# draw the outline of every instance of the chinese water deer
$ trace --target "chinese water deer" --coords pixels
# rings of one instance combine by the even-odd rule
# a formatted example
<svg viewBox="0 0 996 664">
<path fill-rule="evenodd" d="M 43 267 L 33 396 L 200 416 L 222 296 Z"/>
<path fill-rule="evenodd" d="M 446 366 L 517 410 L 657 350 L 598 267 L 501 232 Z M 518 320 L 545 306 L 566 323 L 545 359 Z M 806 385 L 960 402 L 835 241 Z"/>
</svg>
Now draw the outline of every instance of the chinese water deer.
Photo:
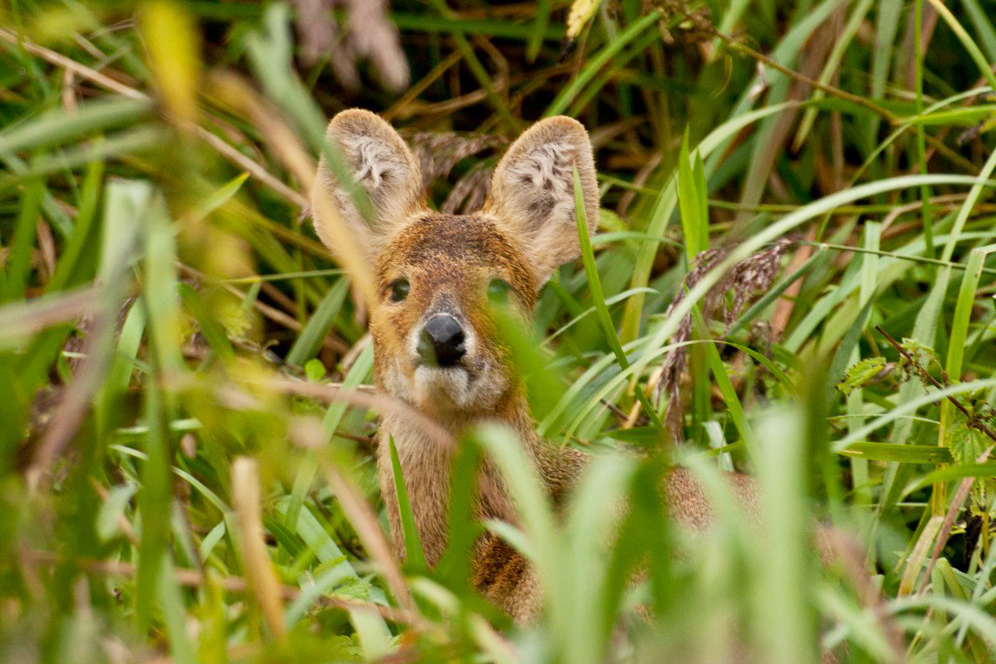
<svg viewBox="0 0 996 664">
<path fill-rule="evenodd" d="M 329 196 L 367 255 L 381 300 L 370 314 L 377 387 L 437 421 L 457 438 L 469 427 L 485 421 L 500 421 L 516 432 L 554 500 L 570 489 L 586 464 L 584 452 L 545 442 L 535 432 L 522 385 L 505 357 L 488 308 L 488 293 L 502 292 L 528 316 L 545 281 L 558 266 L 579 256 L 572 169 L 579 171 L 586 218 L 593 231 L 597 222 L 599 201 L 591 144 L 583 125 L 568 117 L 553 117 L 534 124 L 513 143 L 495 169 L 488 200 L 480 212 L 468 215 L 441 214 L 426 207 L 419 165 L 404 141 L 387 122 L 365 110 L 347 110 L 336 115 L 328 125 L 327 140 L 339 149 L 356 183 L 366 191 L 375 213 L 375 222 L 369 223 L 346 188 L 334 178 L 323 158 L 313 195 Z M 438 562 L 446 546 L 451 451 L 431 441 L 420 427 L 398 415 L 384 415 L 379 430 L 378 468 L 396 552 L 405 555 L 388 442 L 394 439 L 428 564 Z M 534 572 L 521 555 L 490 532 L 475 544 L 474 585 L 520 623 L 531 619 L 540 607 L 541 595 Z M 703 491 L 687 470 L 675 469 L 666 478 L 665 492 L 675 521 L 694 530 L 708 525 L 712 515 Z M 476 506 L 480 517 L 516 523 L 516 511 L 497 471 L 484 464 Z M 757 501 L 751 479 L 730 473 L 731 488 L 749 510 Z M 335 253 L 331 230 L 316 221 L 318 234 Z"/>
</svg>

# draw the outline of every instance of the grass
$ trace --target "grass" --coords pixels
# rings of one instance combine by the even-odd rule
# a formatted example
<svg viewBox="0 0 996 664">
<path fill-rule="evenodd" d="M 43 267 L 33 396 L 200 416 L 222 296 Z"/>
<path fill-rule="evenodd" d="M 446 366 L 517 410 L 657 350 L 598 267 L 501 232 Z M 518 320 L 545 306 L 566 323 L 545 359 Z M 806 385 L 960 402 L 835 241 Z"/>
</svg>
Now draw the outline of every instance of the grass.
<svg viewBox="0 0 996 664">
<path fill-rule="evenodd" d="M 333 13 L 348 47 L 323 37 L 327 16 L 298 21 L 311 4 L 147 1 L 137 5 L 26 1 L 0 9 L 0 619 L 0 657 L 5 661 L 548 661 L 552 662 L 729 661 L 748 651 L 759 662 L 816 662 L 823 648 L 850 662 L 990 662 L 996 654 L 993 528 L 996 340 L 996 178 L 996 24 L 988 2 L 785 2 L 595 3 L 574 42 L 563 42 L 570 3 L 396 2 L 360 28 L 384 36 L 365 47 L 348 34 L 349 2 Z M 582 234 L 583 259 L 562 268 L 540 294 L 534 334 L 509 330 L 544 437 L 597 455 L 568 504 L 554 509 L 507 431 L 486 427 L 462 441 L 453 474 L 449 550 L 435 569 L 391 556 L 372 452 L 376 413 L 398 406 L 371 392 L 373 353 L 365 334 L 367 283 L 358 251 L 334 264 L 303 215 L 327 117 L 351 105 L 382 112 L 416 143 L 432 133 L 438 158 L 473 131 L 508 139 L 545 114 L 569 113 L 586 124 L 596 146 L 603 210 L 597 235 Z M 466 553 L 484 527 L 495 530 L 532 558 L 549 596 L 538 624 L 517 628 L 472 591 Z M 695 472 L 712 500 L 718 527 L 698 539 L 673 526 L 658 496 L 659 475 L 675 462 Z M 474 523 L 473 468 L 490 454 L 522 509 L 520 524 Z M 501 151 L 488 147 L 436 174 L 430 197 L 439 206 L 455 188 L 473 192 Z M 721 472 L 735 468 L 753 474 L 761 486 L 761 537 L 743 520 Z M 819 565 L 810 542 L 817 523 L 836 562 Z M 406 545 L 417 550 L 418 535 L 406 520 Z M 763 254 L 776 271 L 758 278 Z"/>
</svg>

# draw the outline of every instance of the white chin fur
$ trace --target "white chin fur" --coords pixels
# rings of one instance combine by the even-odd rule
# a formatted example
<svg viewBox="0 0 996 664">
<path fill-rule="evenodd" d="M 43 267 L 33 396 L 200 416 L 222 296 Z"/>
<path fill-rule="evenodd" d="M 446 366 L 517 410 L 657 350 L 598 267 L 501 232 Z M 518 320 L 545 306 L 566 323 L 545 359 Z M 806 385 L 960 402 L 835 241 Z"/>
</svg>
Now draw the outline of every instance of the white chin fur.
<svg viewBox="0 0 996 664">
<path fill-rule="evenodd" d="M 472 405 L 473 399 L 473 390 L 469 389 L 470 378 L 467 371 L 459 367 L 443 368 L 419 366 L 414 373 L 414 389 L 416 402 L 422 404 L 432 403 L 440 406 L 445 405 L 459 409 L 465 408 Z"/>
</svg>

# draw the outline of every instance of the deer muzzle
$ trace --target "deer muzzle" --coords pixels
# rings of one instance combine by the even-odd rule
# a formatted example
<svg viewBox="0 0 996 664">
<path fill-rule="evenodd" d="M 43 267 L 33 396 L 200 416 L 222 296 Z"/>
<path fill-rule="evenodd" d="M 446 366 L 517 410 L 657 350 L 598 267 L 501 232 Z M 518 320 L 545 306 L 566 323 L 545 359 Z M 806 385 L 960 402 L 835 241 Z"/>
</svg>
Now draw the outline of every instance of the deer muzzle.
<svg viewBox="0 0 996 664">
<path fill-rule="evenodd" d="M 421 363 L 442 368 L 454 367 L 466 355 L 465 332 L 459 321 L 450 314 L 439 313 L 431 316 L 425 323 L 419 336 L 416 350 Z"/>
</svg>

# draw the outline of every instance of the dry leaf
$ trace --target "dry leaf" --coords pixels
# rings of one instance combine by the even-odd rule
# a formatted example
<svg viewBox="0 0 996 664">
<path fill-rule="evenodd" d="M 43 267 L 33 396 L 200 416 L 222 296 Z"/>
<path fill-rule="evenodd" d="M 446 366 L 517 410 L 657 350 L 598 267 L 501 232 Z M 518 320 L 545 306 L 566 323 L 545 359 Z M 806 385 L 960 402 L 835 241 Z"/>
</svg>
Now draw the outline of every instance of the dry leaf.
<svg viewBox="0 0 996 664">
<path fill-rule="evenodd" d="M 601 0 L 575 0 L 571 6 L 567 21 L 567 26 L 566 39 L 571 40 L 575 39 L 583 28 L 595 13 L 601 3 Z"/>
</svg>

